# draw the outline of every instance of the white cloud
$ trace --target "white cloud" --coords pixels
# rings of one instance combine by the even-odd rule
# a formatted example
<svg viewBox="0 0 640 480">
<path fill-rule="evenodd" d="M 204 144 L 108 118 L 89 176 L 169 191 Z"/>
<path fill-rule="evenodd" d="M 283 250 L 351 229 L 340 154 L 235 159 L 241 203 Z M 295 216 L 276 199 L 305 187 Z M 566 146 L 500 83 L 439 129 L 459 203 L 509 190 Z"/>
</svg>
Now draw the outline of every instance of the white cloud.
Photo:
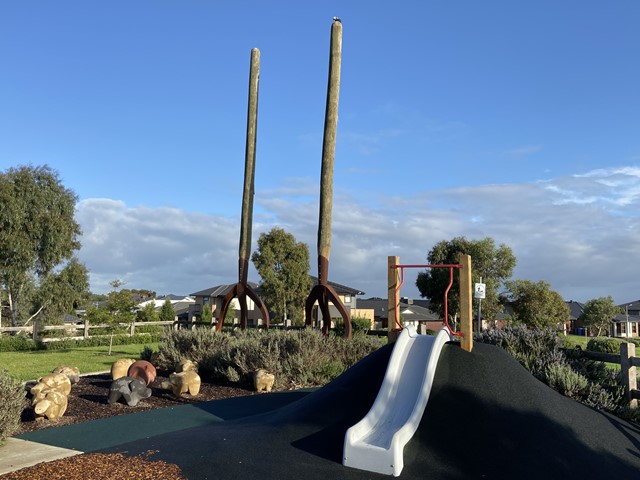
<svg viewBox="0 0 640 480">
<path fill-rule="evenodd" d="M 366 291 L 367 295 L 386 296 L 387 255 L 399 255 L 402 263 L 426 264 L 426 255 L 436 242 L 459 236 L 477 239 L 487 237 L 511 247 L 518 261 L 514 277 L 535 281 L 545 280 L 565 298 L 582 301 L 611 294 L 619 304 L 640 298 L 637 282 L 637 267 L 640 263 L 640 221 L 638 217 L 640 177 L 636 168 L 597 171 L 535 183 L 494 185 L 423 192 L 410 197 L 394 197 L 374 207 L 359 203 L 343 192 L 334 193 L 330 280 Z M 93 291 L 106 291 L 110 280 L 121 278 L 132 288 L 148 288 L 163 293 L 189 293 L 218 284 L 237 281 L 239 219 L 191 213 L 169 208 L 128 207 L 122 202 L 104 199 L 93 199 L 79 202 L 77 217 L 83 229 L 81 257 L 91 271 Z M 317 190 L 309 196 L 310 183 L 291 179 L 280 189 L 256 192 L 253 238 L 277 225 L 285 229 L 310 246 L 312 275 L 316 273 L 318 208 Z M 402 295 L 418 297 L 414 284 L 417 271 L 408 271 Z M 250 279 L 259 280 L 254 271 L 250 269 Z"/>
</svg>

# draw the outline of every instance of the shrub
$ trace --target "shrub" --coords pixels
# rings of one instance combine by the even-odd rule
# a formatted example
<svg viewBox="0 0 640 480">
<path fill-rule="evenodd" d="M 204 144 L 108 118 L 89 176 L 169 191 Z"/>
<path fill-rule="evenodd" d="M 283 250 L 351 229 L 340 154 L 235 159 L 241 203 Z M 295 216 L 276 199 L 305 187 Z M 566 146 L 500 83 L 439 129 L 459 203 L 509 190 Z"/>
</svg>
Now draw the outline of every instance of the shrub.
<svg viewBox="0 0 640 480">
<path fill-rule="evenodd" d="M 261 367 L 276 376 L 274 388 L 278 389 L 295 388 L 321 385 L 331 380 L 365 356 L 381 346 L 384 342 L 377 338 L 358 335 L 351 340 L 333 336 L 324 336 L 315 329 L 291 330 L 251 330 L 216 333 L 210 330 L 183 330 L 168 332 L 161 341 L 156 359 L 158 368 L 171 369 L 183 358 L 198 362 L 200 375 L 204 378 L 217 381 L 249 384 L 252 380 L 252 373 Z"/>
<path fill-rule="evenodd" d="M 619 372 L 607 367 L 605 363 L 566 355 L 560 348 L 561 342 L 554 330 L 530 330 L 523 326 L 486 330 L 474 338 L 479 341 L 496 345 L 505 349 L 526 368 L 539 379 L 562 394 L 595 408 L 618 414 L 623 410 L 623 388 L 621 384 Z M 607 349 L 614 344 L 619 346 L 619 341 L 609 342 L 615 339 L 601 338 L 595 341 L 596 348 Z"/>
<path fill-rule="evenodd" d="M 624 341 L 616 338 L 604 337 L 594 337 L 588 341 L 587 346 L 587 350 L 598 352 L 616 354 L 620 354 L 620 344 Z"/>
<path fill-rule="evenodd" d="M 4 336 L 0 337 L 0 352 L 32 351 L 39 350 L 62 350 L 80 347 L 109 346 L 110 342 L 110 336 L 94 336 L 84 339 L 65 339 L 57 341 L 44 342 L 34 341 L 30 338 L 23 335 L 16 335 L 14 336 Z M 163 332 L 159 332 L 146 334 L 142 333 L 131 336 L 127 335 L 117 335 L 113 337 L 113 345 L 145 344 L 159 342 Z"/>
<path fill-rule="evenodd" d="M 589 382 L 586 378 L 575 371 L 567 364 L 560 363 L 547 366 L 546 372 L 548 385 L 560 393 L 571 398 L 578 399 L 586 397 L 589 389 Z"/>
<path fill-rule="evenodd" d="M 0 401 L 2 404 L 0 411 L 0 445 L 4 444 L 7 438 L 17 431 L 19 427 L 23 401 L 26 394 L 21 384 L 17 381 L 10 377 L 6 370 L 0 370 Z"/>
<path fill-rule="evenodd" d="M 529 329 L 525 326 L 517 326 L 500 329 L 493 329 L 485 330 L 480 334 L 475 334 L 475 339 L 483 343 L 487 343 L 499 346 L 508 352 L 535 376 L 544 381 L 547 369 L 552 365 L 563 362 L 564 356 L 561 351 L 561 342 L 556 333 L 553 329 Z"/>
<path fill-rule="evenodd" d="M 40 342 L 35 342 L 30 338 L 24 335 L 2 335 L 0 338 L 0 352 L 27 351 L 35 351 L 44 348 Z"/>
</svg>

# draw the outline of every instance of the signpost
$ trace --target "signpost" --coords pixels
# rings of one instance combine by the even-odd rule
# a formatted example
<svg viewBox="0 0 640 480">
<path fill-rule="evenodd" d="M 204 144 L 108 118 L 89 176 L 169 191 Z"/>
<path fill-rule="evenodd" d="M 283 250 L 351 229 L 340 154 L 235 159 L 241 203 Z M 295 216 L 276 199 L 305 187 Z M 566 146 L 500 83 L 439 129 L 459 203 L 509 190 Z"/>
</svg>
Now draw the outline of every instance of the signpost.
<svg viewBox="0 0 640 480">
<path fill-rule="evenodd" d="M 482 328 L 481 305 L 482 299 L 486 298 L 486 284 L 482 283 L 482 277 L 480 277 L 480 283 L 475 283 L 474 288 L 474 298 L 478 299 L 478 304 L 477 327 L 477 332 L 481 332 Z"/>
</svg>

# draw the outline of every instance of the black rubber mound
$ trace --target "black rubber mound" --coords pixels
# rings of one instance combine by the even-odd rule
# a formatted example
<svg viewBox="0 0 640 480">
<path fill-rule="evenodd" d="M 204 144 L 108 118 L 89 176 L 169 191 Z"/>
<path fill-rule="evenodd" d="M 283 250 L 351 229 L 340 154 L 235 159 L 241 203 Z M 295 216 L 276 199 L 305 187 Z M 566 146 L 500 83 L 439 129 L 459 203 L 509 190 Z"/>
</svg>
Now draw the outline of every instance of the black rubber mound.
<svg viewBox="0 0 640 480">
<path fill-rule="evenodd" d="M 455 344 L 447 344 L 438 362 L 432 394 L 419 429 L 405 449 L 404 468 L 400 478 L 445 480 L 456 479 L 586 479 L 597 478 L 640 479 L 640 430 L 616 418 L 591 409 L 558 394 L 534 378 L 506 353 L 495 346 L 476 344 L 472 353 L 464 352 Z M 104 451 L 134 455 L 150 450 L 158 451 L 153 458 L 178 464 L 188 479 L 300 479 L 309 480 L 390 478 L 386 476 L 341 466 L 345 430 L 363 417 L 372 405 L 383 378 L 391 349 L 384 347 L 366 358 L 327 386 L 279 409 L 253 416 L 209 426 L 197 427 L 124 444 Z"/>
</svg>

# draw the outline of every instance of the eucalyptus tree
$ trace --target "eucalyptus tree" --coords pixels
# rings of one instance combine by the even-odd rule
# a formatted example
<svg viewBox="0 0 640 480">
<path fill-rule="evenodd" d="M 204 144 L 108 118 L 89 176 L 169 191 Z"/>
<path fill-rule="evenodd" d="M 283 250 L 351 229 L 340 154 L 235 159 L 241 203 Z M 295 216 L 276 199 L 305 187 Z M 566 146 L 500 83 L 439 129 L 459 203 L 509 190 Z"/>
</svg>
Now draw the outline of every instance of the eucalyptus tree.
<svg viewBox="0 0 640 480">
<path fill-rule="evenodd" d="M 35 276 L 37 283 L 45 284 L 49 275 L 59 266 L 72 259 L 74 251 L 80 248 L 78 238 L 81 229 L 73 217 L 77 198 L 74 192 L 63 185 L 57 172 L 45 165 L 36 167 L 26 166 L 11 168 L 0 174 L 0 256 L 0 287 L 5 291 L 8 304 L 8 315 L 13 326 L 18 324 L 21 296 Z"/>
<path fill-rule="evenodd" d="M 296 241 L 295 237 L 281 228 L 275 227 L 269 232 L 260 234 L 257 244 L 257 249 L 252 256 L 252 261 L 258 273 L 261 277 L 260 290 L 260 295 L 264 300 L 269 309 L 279 318 L 286 319 L 288 314 L 295 319 L 302 316 L 305 300 L 311 286 L 311 281 L 309 275 L 309 249 L 305 243 Z"/>
<path fill-rule="evenodd" d="M 490 236 L 480 240 L 469 240 L 463 236 L 448 241 L 444 240 L 436 244 L 427 255 L 427 262 L 432 265 L 443 264 L 457 265 L 460 253 L 470 255 L 472 264 L 472 281 L 477 282 L 481 281 L 486 284 L 485 293 L 485 298 L 482 302 L 483 317 L 493 319 L 503 308 L 497 291 L 511 275 L 516 264 L 516 259 L 509 247 L 502 243 L 497 248 L 494 241 Z M 444 295 L 450 281 L 449 268 L 432 268 L 419 273 L 416 280 L 416 285 L 422 297 L 427 298 L 430 302 L 430 308 L 441 315 L 444 315 Z M 448 310 L 453 316 L 459 311 L 458 269 L 454 269 L 454 283 L 448 294 L 449 306 Z M 478 301 L 474 298 L 474 304 Z"/>
</svg>

